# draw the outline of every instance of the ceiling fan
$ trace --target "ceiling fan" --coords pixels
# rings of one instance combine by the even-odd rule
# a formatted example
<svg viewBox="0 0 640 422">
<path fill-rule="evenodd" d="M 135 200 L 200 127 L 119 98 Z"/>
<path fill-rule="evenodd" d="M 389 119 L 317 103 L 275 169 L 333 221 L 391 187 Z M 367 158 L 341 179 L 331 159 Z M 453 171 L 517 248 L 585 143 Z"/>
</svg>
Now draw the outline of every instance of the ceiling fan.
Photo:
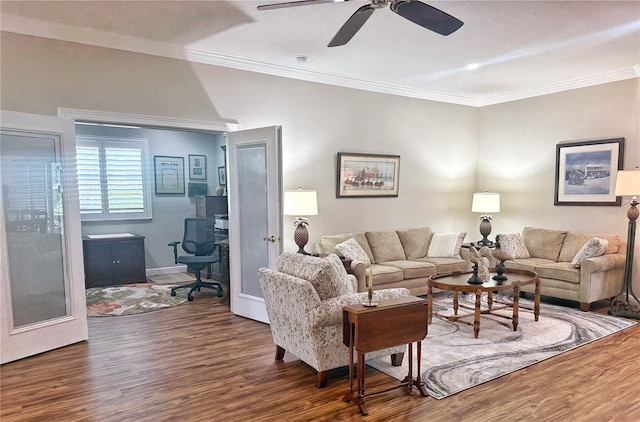
<svg viewBox="0 0 640 422">
<path fill-rule="evenodd" d="M 328 47 L 332 47 L 344 45 L 352 39 L 373 13 L 377 9 L 384 8 L 389 4 L 392 11 L 405 18 L 425 28 L 445 36 L 449 35 L 459 29 L 464 24 L 460 20 L 436 8 L 416 0 L 371 0 L 371 4 L 360 7 L 343 25 L 329 42 Z M 336 2 L 350 0 L 299 0 L 281 3 L 258 5 L 257 10 L 271 10 L 276 9 Z"/>
</svg>

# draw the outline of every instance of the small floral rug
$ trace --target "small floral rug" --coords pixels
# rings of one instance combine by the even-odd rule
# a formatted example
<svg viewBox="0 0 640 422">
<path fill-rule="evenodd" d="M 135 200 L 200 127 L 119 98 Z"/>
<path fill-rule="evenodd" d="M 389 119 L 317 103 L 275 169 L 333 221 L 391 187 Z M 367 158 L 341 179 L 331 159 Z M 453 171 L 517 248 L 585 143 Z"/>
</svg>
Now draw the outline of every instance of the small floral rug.
<svg viewBox="0 0 640 422">
<path fill-rule="evenodd" d="M 131 284 L 125 285 L 90 288 L 86 289 L 86 294 L 87 316 L 110 316 L 133 315 L 164 309 L 181 304 L 187 301 L 186 293 L 178 291 L 178 296 L 171 297 L 170 291 L 173 285 L 143 284 Z"/>
</svg>

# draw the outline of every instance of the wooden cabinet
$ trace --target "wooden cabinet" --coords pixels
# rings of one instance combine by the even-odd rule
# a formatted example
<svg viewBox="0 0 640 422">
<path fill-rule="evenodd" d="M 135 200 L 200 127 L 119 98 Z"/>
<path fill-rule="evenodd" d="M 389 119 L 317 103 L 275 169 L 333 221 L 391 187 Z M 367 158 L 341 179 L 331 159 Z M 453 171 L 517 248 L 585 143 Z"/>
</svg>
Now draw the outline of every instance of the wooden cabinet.
<svg viewBox="0 0 640 422">
<path fill-rule="evenodd" d="M 91 235 L 83 237 L 83 243 L 85 278 L 85 288 L 132 283 L 146 283 L 146 275 L 144 245 L 144 236 L 130 234 L 132 235 Z"/>
</svg>

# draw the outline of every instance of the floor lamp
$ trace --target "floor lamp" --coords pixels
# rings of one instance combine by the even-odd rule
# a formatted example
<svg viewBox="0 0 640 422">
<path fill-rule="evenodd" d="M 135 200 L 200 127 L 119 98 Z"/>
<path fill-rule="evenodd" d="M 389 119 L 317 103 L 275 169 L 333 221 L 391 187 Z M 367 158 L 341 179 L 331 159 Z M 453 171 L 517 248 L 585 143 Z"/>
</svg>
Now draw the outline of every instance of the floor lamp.
<svg viewBox="0 0 640 422">
<path fill-rule="evenodd" d="M 623 279 L 623 287 L 619 294 L 612 299 L 609 314 L 612 315 L 640 319 L 640 301 L 633 291 L 632 285 L 634 250 L 636 223 L 640 213 L 638 206 L 639 203 L 636 195 L 640 195 L 640 168 L 636 166 L 635 170 L 625 171 L 619 171 L 617 177 L 615 192 L 615 196 L 632 196 L 630 203 L 630 207 L 627 212 L 628 221 L 628 230 L 626 260 Z"/>
<path fill-rule="evenodd" d="M 317 195 L 315 190 L 304 190 L 300 189 L 293 191 L 285 191 L 284 196 L 284 215 L 292 216 L 296 216 L 294 223 L 295 228 L 294 237 L 295 242 L 298 247 L 298 253 L 309 255 L 304 249 L 309 237 L 307 228 L 308 224 L 308 219 L 303 216 L 318 215 L 317 202 Z"/>
<path fill-rule="evenodd" d="M 500 193 L 493 193 L 485 192 L 483 193 L 474 193 L 472 201 L 472 212 L 483 213 L 481 217 L 480 232 L 483 237 L 484 238 L 475 244 L 483 246 L 493 246 L 493 242 L 489 241 L 488 236 L 491 232 L 491 217 L 488 213 L 493 213 L 500 212 Z"/>
</svg>

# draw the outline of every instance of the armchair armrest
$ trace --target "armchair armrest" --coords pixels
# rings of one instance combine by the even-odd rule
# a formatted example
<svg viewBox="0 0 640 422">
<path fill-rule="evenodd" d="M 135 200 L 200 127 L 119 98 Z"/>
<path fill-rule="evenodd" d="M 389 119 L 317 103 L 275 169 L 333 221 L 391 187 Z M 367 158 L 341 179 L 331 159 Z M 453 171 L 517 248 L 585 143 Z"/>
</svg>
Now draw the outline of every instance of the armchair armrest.
<svg viewBox="0 0 640 422">
<path fill-rule="evenodd" d="M 324 300 L 317 307 L 313 309 L 310 315 L 311 324 L 312 328 L 338 324 L 342 323 L 343 314 L 342 311 L 345 306 L 353 305 L 362 303 L 368 299 L 367 292 L 363 293 L 354 293 Z M 373 291 L 373 301 L 379 301 L 408 296 L 411 294 L 407 288 L 393 288 Z"/>
<path fill-rule="evenodd" d="M 581 264 L 580 273 L 590 273 L 605 272 L 613 269 L 624 268 L 626 257 L 624 254 L 609 254 L 585 259 Z"/>
</svg>

